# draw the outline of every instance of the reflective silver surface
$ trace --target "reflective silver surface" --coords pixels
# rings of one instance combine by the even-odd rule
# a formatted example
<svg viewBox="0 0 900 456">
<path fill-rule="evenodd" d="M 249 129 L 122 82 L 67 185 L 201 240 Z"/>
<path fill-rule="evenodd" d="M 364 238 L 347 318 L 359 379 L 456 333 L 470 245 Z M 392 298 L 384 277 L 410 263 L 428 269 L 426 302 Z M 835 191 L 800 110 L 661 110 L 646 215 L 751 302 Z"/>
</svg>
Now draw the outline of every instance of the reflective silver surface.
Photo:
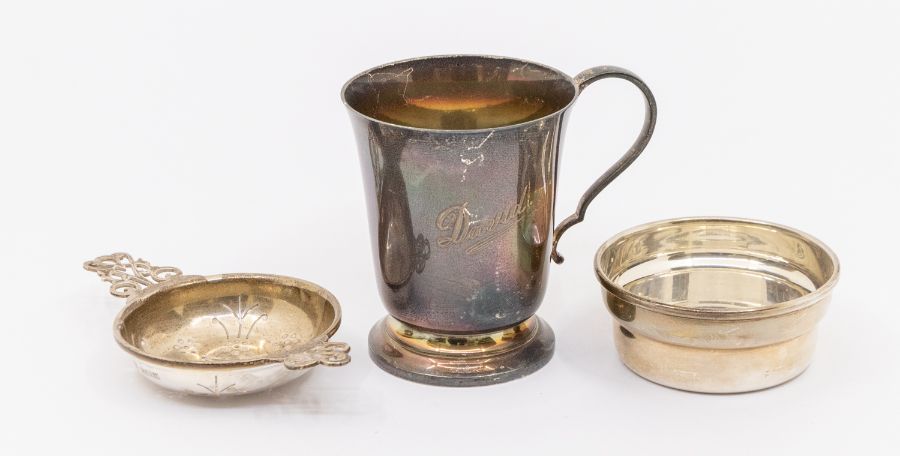
<svg viewBox="0 0 900 456">
<path fill-rule="evenodd" d="M 599 248 L 595 263 L 597 274 L 605 290 L 604 296 L 608 309 L 615 318 L 613 336 L 621 358 L 627 366 L 642 377 L 667 386 L 699 392 L 724 393 L 751 391 L 774 386 L 796 377 L 808 366 L 815 347 L 816 325 L 824 314 L 839 276 L 838 259 L 829 248 L 811 236 L 788 227 L 765 222 L 727 218 L 687 218 L 650 223 L 619 234 Z"/>
</svg>

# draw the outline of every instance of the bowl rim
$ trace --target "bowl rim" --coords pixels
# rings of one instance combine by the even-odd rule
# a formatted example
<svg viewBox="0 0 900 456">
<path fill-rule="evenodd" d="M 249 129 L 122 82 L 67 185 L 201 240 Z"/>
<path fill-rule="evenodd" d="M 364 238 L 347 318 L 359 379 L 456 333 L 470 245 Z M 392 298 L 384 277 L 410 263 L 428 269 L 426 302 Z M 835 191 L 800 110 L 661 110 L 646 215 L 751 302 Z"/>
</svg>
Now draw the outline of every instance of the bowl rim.
<svg viewBox="0 0 900 456">
<path fill-rule="evenodd" d="M 296 351 L 302 351 L 304 347 L 311 347 L 321 342 L 328 341 L 336 332 L 340 326 L 342 314 L 340 305 L 336 297 L 326 289 L 315 283 L 292 277 L 279 275 L 255 273 L 227 273 L 207 276 L 197 275 L 180 276 L 164 282 L 152 285 L 129 299 L 114 320 L 113 329 L 115 339 L 119 346 L 133 356 L 142 360 L 169 367 L 179 368 L 240 368 L 282 363 L 283 358 L 262 355 L 257 357 L 233 361 L 223 360 L 197 361 L 184 361 L 157 356 L 142 350 L 124 338 L 121 330 L 125 319 L 134 311 L 142 306 L 149 297 L 175 289 L 196 284 L 207 284 L 243 280 L 261 280 L 284 286 L 289 286 L 304 289 L 320 295 L 331 305 L 334 311 L 334 317 L 326 329 L 309 340 Z"/>
<path fill-rule="evenodd" d="M 644 223 L 624 230 L 611 237 L 599 247 L 594 257 L 594 271 L 603 288 L 624 301 L 646 310 L 674 316 L 706 320 L 739 320 L 765 318 L 792 312 L 808 307 L 827 298 L 840 278 L 840 263 L 834 251 L 819 239 L 800 230 L 782 224 L 754 219 L 723 216 L 692 216 L 666 219 Z M 803 296 L 758 308 L 720 310 L 700 309 L 681 306 L 638 295 L 629 291 L 612 280 L 601 267 L 601 256 L 610 247 L 624 238 L 642 231 L 666 226 L 697 222 L 748 224 L 792 233 L 824 251 L 834 266 L 832 275 L 820 286 Z"/>
</svg>

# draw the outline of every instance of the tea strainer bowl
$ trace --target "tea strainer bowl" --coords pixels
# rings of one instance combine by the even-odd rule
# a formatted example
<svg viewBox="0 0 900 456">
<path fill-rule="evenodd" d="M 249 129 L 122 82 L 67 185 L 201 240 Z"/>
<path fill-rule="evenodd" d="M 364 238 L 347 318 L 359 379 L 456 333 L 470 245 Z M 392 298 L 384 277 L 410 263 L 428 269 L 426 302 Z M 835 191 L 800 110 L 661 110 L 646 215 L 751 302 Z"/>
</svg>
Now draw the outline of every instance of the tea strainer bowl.
<svg viewBox="0 0 900 456">
<path fill-rule="evenodd" d="M 206 276 L 184 275 L 175 267 L 158 267 L 125 253 L 116 253 L 85 262 L 84 268 L 97 274 L 110 285 L 111 294 L 126 299 L 126 305 L 115 319 L 114 336 L 119 345 L 132 356 L 137 369 L 145 378 L 166 389 L 197 395 L 216 396 L 240 395 L 269 389 L 297 378 L 317 365 L 340 366 L 350 361 L 348 344 L 328 341 L 340 326 L 341 312 L 337 299 L 322 287 L 300 279 L 275 275 L 243 273 Z"/>
</svg>

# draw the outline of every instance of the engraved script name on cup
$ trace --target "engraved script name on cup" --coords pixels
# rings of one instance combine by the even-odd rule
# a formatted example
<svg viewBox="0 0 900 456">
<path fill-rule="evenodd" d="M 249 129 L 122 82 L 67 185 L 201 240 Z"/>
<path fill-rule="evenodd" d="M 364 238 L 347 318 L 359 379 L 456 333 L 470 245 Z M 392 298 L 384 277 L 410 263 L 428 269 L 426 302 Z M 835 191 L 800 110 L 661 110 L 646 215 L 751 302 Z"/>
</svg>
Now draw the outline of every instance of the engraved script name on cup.
<svg viewBox="0 0 900 456">
<path fill-rule="evenodd" d="M 451 206 L 441 211 L 436 219 L 436 228 L 445 234 L 437 238 L 438 247 L 448 248 L 455 245 L 471 242 L 464 252 L 468 254 L 473 254 L 481 250 L 503 234 L 515 227 L 515 224 L 528 214 L 533 206 L 533 202 L 530 189 L 527 185 L 521 193 L 519 201 L 508 206 L 490 218 L 482 219 L 476 219 L 468 208 L 468 201 L 458 205 Z"/>
</svg>

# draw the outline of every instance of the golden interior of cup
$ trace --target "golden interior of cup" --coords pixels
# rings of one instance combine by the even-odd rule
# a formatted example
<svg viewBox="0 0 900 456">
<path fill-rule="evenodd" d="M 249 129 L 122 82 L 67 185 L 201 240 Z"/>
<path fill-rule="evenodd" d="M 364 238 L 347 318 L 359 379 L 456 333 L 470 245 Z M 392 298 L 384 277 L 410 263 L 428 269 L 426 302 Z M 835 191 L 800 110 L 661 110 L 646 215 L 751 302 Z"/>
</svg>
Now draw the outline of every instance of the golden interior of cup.
<svg viewBox="0 0 900 456">
<path fill-rule="evenodd" d="M 702 315 L 732 314 L 793 309 L 814 301 L 815 296 L 827 292 L 837 280 L 838 262 L 834 253 L 818 240 L 793 229 L 769 223 L 736 219 L 713 219 L 697 218 L 665 221 L 642 226 L 618 235 L 599 249 L 595 264 L 598 276 L 605 286 L 630 301 L 655 310 Z"/>
<path fill-rule="evenodd" d="M 446 130 L 468 130 L 499 127 L 521 123 L 547 116 L 568 106 L 576 95 L 576 88 L 568 76 L 543 65 L 507 58 L 483 56 L 440 56 L 416 59 L 390 64 L 370 70 L 352 79 L 344 88 L 343 97 L 349 107 L 359 113 L 382 122 L 411 127 Z"/>
<path fill-rule="evenodd" d="M 329 293 L 316 285 L 294 279 L 275 276 L 238 274 L 211 277 L 148 291 L 128 305 L 117 321 L 117 339 L 122 346 L 139 355 L 173 363 L 223 364 L 273 358 L 281 358 L 319 337 L 328 337 L 336 331 L 341 316 L 336 299 Z"/>
</svg>

